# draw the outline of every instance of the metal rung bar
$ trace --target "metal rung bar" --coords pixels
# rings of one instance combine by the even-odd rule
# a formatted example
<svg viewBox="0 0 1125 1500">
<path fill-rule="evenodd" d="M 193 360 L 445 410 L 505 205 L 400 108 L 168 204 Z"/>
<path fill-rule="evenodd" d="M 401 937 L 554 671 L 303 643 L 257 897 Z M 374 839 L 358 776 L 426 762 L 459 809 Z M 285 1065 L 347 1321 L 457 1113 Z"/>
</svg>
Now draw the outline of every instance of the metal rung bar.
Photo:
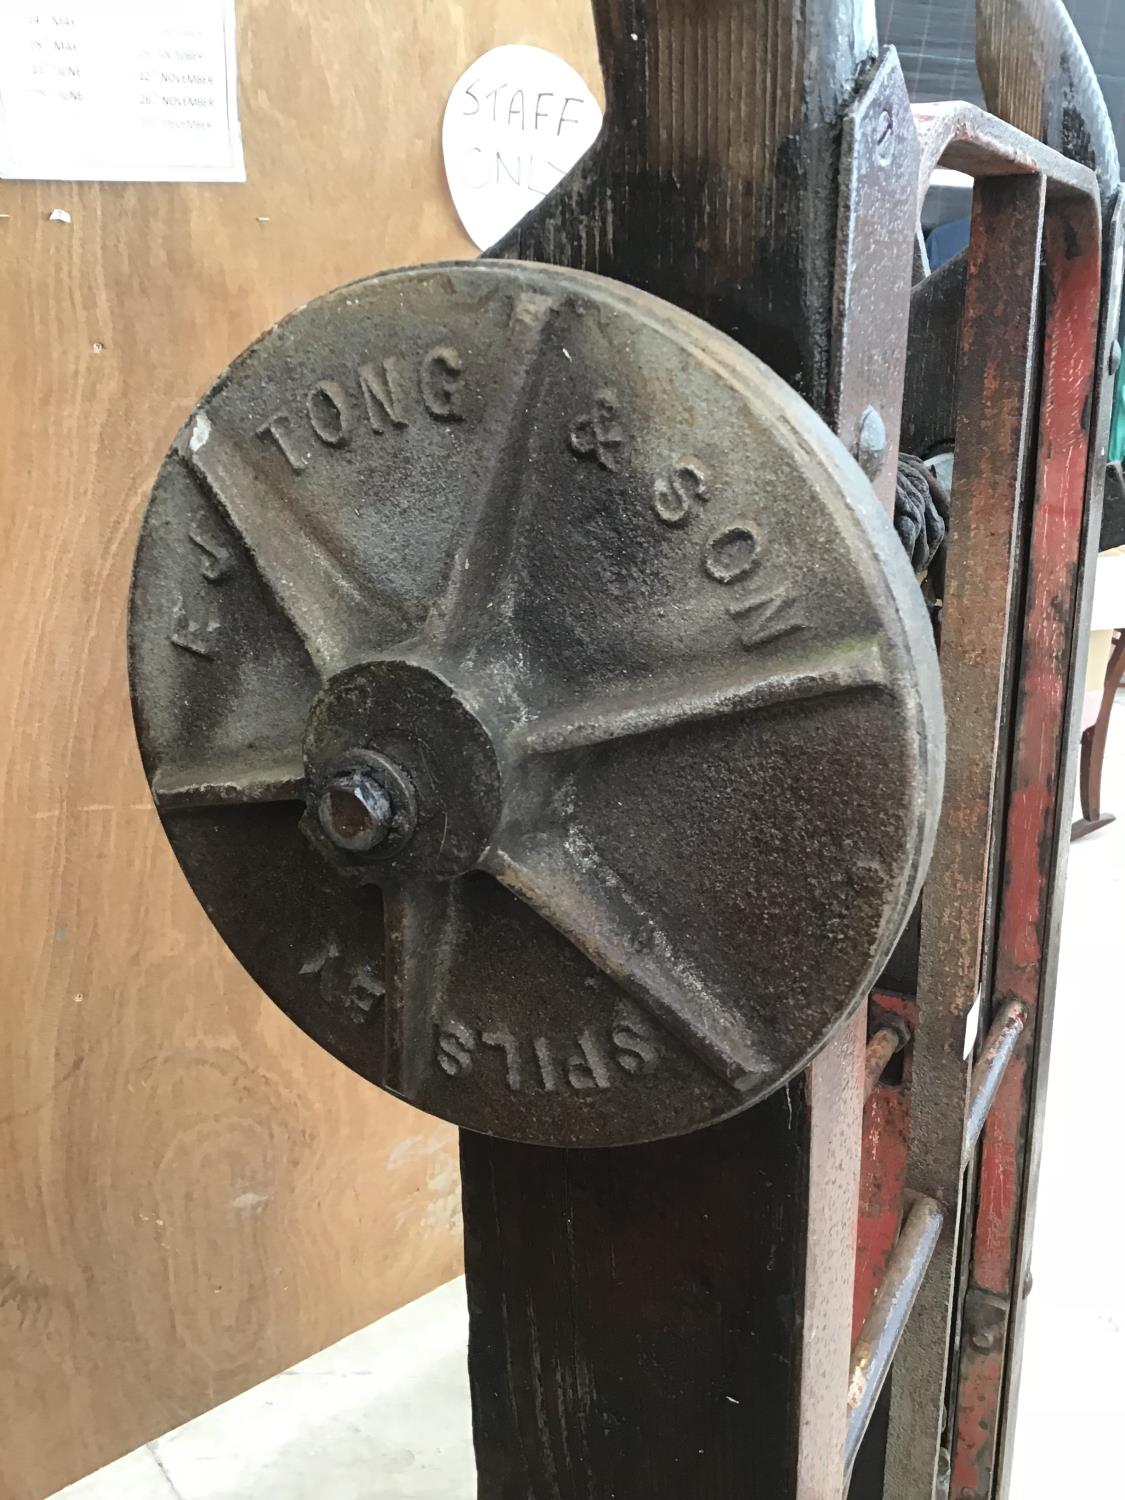
<svg viewBox="0 0 1125 1500">
<path fill-rule="evenodd" d="M 912 1204 L 891 1257 L 883 1283 L 855 1345 L 848 1397 L 848 1422 L 845 1447 L 845 1477 L 849 1476 L 939 1239 L 944 1217 L 940 1204 L 928 1197 L 917 1197 Z M 973 1072 L 965 1139 L 965 1160 L 972 1155 L 1028 1016 L 1027 1007 L 1017 1001 L 1004 1006 L 994 1021 Z M 885 1027 L 873 1035 L 867 1049 L 866 1093 L 868 1097 L 890 1058 L 902 1043 L 901 1032 Z"/>
<path fill-rule="evenodd" d="M 1011 1058 L 1028 1019 L 1027 1006 L 1020 1002 L 1010 1002 L 1001 1009 L 994 1020 L 972 1074 L 969 1108 L 967 1113 L 963 1159 L 965 1165 L 973 1154 Z"/>
<path fill-rule="evenodd" d="M 936 1249 L 945 1216 L 939 1204 L 931 1198 L 920 1196 L 913 1201 L 888 1264 L 886 1275 L 854 1347 L 852 1370 L 848 1394 L 848 1420 L 845 1445 L 845 1480 L 851 1471 L 926 1272 Z"/>
</svg>

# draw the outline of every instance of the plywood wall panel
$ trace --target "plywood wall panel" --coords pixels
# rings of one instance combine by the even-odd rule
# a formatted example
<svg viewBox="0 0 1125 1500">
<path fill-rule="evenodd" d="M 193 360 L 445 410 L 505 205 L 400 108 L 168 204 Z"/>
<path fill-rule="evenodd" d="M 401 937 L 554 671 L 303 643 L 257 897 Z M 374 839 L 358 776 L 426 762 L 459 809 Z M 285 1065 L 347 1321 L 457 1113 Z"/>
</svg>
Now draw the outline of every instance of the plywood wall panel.
<svg viewBox="0 0 1125 1500">
<path fill-rule="evenodd" d="M 125 680 L 124 610 L 132 547 L 148 486 L 174 430 L 218 369 L 290 308 L 343 281 L 391 265 L 474 253 L 450 207 L 439 162 L 440 117 L 449 86 L 478 52 L 504 41 L 549 45 L 596 80 L 592 28 L 585 0 L 532 8 L 515 0 L 331 0 L 299 7 L 282 0 L 239 0 L 241 103 L 249 182 L 245 185 L 1 184 L 0 317 L 0 1379 L 0 1498 L 34 1500 L 448 1278 L 459 1266 L 458 1186 L 452 1133 L 356 1080 L 297 1032 L 243 974 L 204 919 L 161 836 L 134 751 Z M 70 225 L 47 221 L 54 206 L 71 213 Z"/>
</svg>

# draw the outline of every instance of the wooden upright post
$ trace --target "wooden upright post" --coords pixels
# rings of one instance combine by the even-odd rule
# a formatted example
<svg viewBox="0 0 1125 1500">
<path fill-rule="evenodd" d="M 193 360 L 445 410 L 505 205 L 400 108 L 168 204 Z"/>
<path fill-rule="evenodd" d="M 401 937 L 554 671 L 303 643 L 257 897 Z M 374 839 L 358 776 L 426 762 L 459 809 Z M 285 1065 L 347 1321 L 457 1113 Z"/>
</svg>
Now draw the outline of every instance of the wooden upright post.
<svg viewBox="0 0 1125 1500">
<path fill-rule="evenodd" d="M 527 1147 L 463 1133 L 461 1151 L 471 1329 L 470 1363 L 480 1500 L 839 1500 L 850 1345 L 865 1025 L 857 1014 L 804 1075 L 740 1118 L 686 1138 L 634 1148 L 588 1151 Z M 875 47 L 859 0 L 595 0 L 608 107 L 603 137 L 566 182 L 494 252 L 594 270 L 654 292 L 711 322 L 761 356 L 826 416 L 830 409 L 838 187 L 844 118 Z"/>
</svg>

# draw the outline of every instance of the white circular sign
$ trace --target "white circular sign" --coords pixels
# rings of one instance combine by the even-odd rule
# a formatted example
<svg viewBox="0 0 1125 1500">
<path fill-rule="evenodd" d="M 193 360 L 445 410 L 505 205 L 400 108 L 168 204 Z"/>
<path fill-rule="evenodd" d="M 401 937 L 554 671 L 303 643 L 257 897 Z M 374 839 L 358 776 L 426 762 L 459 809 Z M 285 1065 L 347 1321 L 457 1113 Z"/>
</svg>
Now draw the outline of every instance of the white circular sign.
<svg viewBox="0 0 1125 1500">
<path fill-rule="evenodd" d="M 457 80 L 444 113 L 442 136 L 445 165 L 452 198 L 466 230 L 479 249 L 490 248 L 536 205 L 592 145 L 600 129 L 603 112 L 580 75 L 558 55 L 530 45 L 504 45 L 485 53 Z"/>
</svg>

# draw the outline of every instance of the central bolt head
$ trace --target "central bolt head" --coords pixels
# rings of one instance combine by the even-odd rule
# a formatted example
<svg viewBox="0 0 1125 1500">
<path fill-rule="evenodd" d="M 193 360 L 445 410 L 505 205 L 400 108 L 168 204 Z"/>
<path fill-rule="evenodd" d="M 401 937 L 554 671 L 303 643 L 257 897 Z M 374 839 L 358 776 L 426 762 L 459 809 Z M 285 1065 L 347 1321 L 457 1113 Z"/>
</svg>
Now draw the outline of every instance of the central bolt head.
<svg viewBox="0 0 1125 1500">
<path fill-rule="evenodd" d="M 445 883 L 477 867 L 498 825 L 501 812 L 500 766 L 489 730 L 440 673 L 411 660 L 378 658 L 343 669 L 324 685 L 309 715 L 303 749 L 309 800 L 300 824 L 305 834 L 343 880 L 352 885 L 399 883 L 409 878 Z"/>
<path fill-rule="evenodd" d="M 372 776 L 360 771 L 339 775 L 323 791 L 318 801 L 317 812 L 321 827 L 333 844 L 346 851 L 358 854 L 368 853 L 384 842 L 391 828 L 395 811 L 385 790 Z"/>
</svg>

